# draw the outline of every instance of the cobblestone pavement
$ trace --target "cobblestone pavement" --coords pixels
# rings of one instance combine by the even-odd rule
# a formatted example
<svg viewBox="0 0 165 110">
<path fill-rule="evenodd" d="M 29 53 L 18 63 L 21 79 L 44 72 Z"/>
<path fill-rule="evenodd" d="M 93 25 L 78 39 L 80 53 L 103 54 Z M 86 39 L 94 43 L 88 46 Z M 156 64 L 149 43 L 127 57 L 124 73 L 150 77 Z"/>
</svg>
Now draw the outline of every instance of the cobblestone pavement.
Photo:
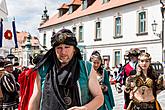
<svg viewBox="0 0 165 110">
<path fill-rule="evenodd" d="M 123 97 L 124 99 L 123 92 L 122 93 L 118 93 L 116 92 L 115 87 L 114 85 L 111 85 L 113 92 L 115 102 L 115 106 L 113 110 L 123 110 L 123 105 L 124 101 Z M 165 90 L 158 94 L 158 97 L 157 97 L 160 104 L 162 108 L 162 110 L 165 110 Z"/>
</svg>

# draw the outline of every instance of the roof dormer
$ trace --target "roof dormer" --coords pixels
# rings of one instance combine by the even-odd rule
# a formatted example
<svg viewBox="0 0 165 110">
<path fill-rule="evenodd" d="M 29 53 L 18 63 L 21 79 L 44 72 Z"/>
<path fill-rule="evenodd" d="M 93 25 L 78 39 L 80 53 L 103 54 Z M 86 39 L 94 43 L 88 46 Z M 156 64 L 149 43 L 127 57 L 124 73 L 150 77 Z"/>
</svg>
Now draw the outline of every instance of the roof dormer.
<svg viewBox="0 0 165 110">
<path fill-rule="evenodd" d="M 102 4 L 107 3 L 111 0 L 102 0 Z"/>
<path fill-rule="evenodd" d="M 87 8 L 91 5 L 92 5 L 93 2 L 97 0 L 81 0 L 82 2 L 82 8 L 83 10 Z"/>
<path fill-rule="evenodd" d="M 63 16 L 67 11 L 68 11 L 69 7 L 66 3 L 63 3 L 59 9 L 58 7 L 59 13 L 59 17 Z"/>
<path fill-rule="evenodd" d="M 69 9 L 69 14 L 73 13 L 81 4 L 81 0 L 72 0 L 72 1 L 69 5 L 68 3 Z"/>
</svg>

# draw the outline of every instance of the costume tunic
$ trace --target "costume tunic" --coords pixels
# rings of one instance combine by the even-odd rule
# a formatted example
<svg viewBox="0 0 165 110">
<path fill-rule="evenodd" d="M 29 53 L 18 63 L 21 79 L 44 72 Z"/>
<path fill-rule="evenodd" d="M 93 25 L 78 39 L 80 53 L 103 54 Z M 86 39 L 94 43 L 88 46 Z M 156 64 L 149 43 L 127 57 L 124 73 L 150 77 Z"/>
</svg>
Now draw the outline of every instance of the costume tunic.
<svg viewBox="0 0 165 110">
<path fill-rule="evenodd" d="M 108 90 L 107 91 L 103 91 L 104 99 L 104 104 L 98 109 L 101 110 L 113 110 L 114 105 L 115 107 L 114 99 L 112 91 L 109 80 L 108 74 L 106 70 L 104 68 L 103 72 L 104 71 L 102 75 L 102 77 L 103 77 L 101 81 L 102 81 L 103 87 L 104 85 L 107 86 Z"/>
<path fill-rule="evenodd" d="M 127 110 L 139 110 L 137 109 L 144 110 L 161 110 L 161 108 L 157 100 L 157 96 L 156 91 L 165 89 L 164 88 L 163 85 L 163 80 L 162 76 L 159 76 L 155 73 L 152 74 L 154 74 L 156 75 L 151 76 L 153 77 L 144 76 L 146 75 L 136 73 L 135 75 L 130 75 L 126 80 L 126 87 L 125 92 L 129 93 L 130 95 L 130 100 L 131 100 L 128 107 L 127 106 Z"/>
<path fill-rule="evenodd" d="M 91 63 L 87 62 L 88 61 L 79 60 L 80 68 L 80 74 L 79 78 L 77 82 L 79 93 L 80 101 L 81 105 L 83 105 L 89 102 L 92 98 L 92 97 L 89 91 L 88 86 L 88 78 L 90 74 L 91 68 L 92 67 Z M 44 85 L 45 80 L 48 68 L 49 68 L 49 63 L 45 63 L 45 65 L 43 65 L 43 66 L 38 69 L 40 70 L 38 70 L 41 77 L 41 84 L 42 92 L 43 92 L 45 86 Z M 42 110 L 42 103 L 43 95 L 42 93 L 41 101 L 41 107 L 40 107 Z"/>
<path fill-rule="evenodd" d="M 2 106 L 3 110 L 8 109 L 15 109 L 19 106 L 18 105 L 19 100 L 18 99 L 19 95 L 17 91 L 16 82 L 14 76 L 10 73 L 4 72 L 6 73 L 2 76 L 1 81 L 1 88 L 3 95 L 3 104 Z"/>
</svg>

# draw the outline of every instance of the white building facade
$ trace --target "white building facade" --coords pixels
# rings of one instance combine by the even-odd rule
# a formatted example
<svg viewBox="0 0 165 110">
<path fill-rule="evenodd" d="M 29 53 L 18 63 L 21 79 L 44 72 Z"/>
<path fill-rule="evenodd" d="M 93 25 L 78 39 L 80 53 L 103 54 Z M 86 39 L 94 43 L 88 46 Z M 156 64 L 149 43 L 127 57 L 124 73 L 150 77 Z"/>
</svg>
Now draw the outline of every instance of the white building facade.
<svg viewBox="0 0 165 110">
<path fill-rule="evenodd" d="M 117 65 L 121 63 L 124 64 L 125 62 L 125 53 L 132 48 L 138 48 L 142 51 L 145 51 L 151 54 L 152 61 L 157 61 L 162 62 L 162 41 L 160 37 L 153 33 L 152 26 L 154 20 L 158 23 L 156 33 L 160 35 L 162 28 L 162 15 L 160 9 L 161 5 L 159 0 L 121 0 L 123 3 L 116 3 L 119 1 L 111 0 L 93 0 L 93 3 L 90 4 L 90 6 L 84 9 L 84 1 L 79 2 L 81 3 L 77 10 L 76 9 L 73 13 L 69 13 L 70 6 L 74 5 L 74 2 L 67 6 L 69 7 L 68 12 L 61 16 L 57 14 L 51 18 L 39 27 L 40 37 L 40 41 L 49 48 L 51 47 L 50 42 L 51 37 L 53 32 L 56 32 L 61 29 L 64 28 L 72 30 L 77 38 L 79 46 L 81 46 L 82 52 L 86 60 L 89 60 L 91 54 L 94 50 L 98 50 L 104 58 L 110 58 L 110 67 Z M 105 1 L 105 3 L 102 2 Z M 87 1 L 89 0 L 84 0 Z"/>
<path fill-rule="evenodd" d="M 0 20 L 3 19 L 7 19 L 8 13 L 6 2 L 6 0 L 0 0 Z M 0 56 L 5 56 L 3 55 L 7 56 L 7 54 L 5 54 L 9 51 L 4 50 L 6 49 L 0 48 Z"/>
<path fill-rule="evenodd" d="M 4 0 L 0 0 L 0 18 L 7 18 L 8 12 L 6 4 L 6 1 Z"/>
</svg>

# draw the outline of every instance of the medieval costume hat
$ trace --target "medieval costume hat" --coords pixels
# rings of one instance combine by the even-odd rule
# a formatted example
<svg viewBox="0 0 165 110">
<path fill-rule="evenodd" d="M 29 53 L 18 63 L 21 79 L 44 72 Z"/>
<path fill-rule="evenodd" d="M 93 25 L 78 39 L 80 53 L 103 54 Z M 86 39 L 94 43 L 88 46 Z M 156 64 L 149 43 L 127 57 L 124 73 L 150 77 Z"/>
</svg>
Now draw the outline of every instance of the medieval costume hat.
<svg viewBox="0 0 165 110">
<path fill-rule="evenodd" d="M 140 54 L 140 50 L 137 48 L 131 48 L 128 54 L 129 57 L 133 56 L 137 56 L 137 58 Z"/>
<path fill-rule="evenodd" d="M 76 56 L 78 56 L 78 58 L 82 59 L 82 58 L 79 48 L 78 49 L 77 44 L 78 44 L 76 38 L 72 32 L 68 29 L 63 29 L 59 31 L 51 37 L 51 45 L 53 48 L 61 44 L 71 45 L 75 47 L 76 51 Z"/>
<path fill-rule="evenodd" d="M 82 54 L 81 56 L 80 50 L 77 46 L 78 43 L 77 42 L 76 38 L 72 32 L 68 29 L 61 29 L 61 30 L 54 34 L 53 35 L 51 38 L 51 44 L 52 48 L 47 52 L 37 64 L 36 68 L 37 68 L 44 64 L 47 59 L 49 59 L 51 63 L 52 59 L 52 57 L 50 57 L 55 55 L 53 55 L 54 53 L 54 49 L 55 47 L 60 45 L 61 44 L 71 45 L 74 46 L 76 51 L 75 55 L 78 59 L 82 59 Z"/>
<path fill-rule="evenodd" d="M 98 51 L 94 50 L 91 55 L 89 61 L 92 61 L 93 57 L 97 57 L 101 55 L 100 54 Z"/>
<path fill-rule="evenodd" d="M 77 45 L 77 41 L 75 36 L 74 35 L 70 30 L 66 29 L 63 29 L 61 30 L 55 34 L 51 37 L 51 43 L 52 47 L 57 46 L 61 44 L 64 44 L 76 46 Z"/>
<path fill-rule="evenodd" d="M 5 61 L 4 63 L 4 67 L 6 67 L 13 66 L 12 62 L 10 61 Z"/>
</svg>

